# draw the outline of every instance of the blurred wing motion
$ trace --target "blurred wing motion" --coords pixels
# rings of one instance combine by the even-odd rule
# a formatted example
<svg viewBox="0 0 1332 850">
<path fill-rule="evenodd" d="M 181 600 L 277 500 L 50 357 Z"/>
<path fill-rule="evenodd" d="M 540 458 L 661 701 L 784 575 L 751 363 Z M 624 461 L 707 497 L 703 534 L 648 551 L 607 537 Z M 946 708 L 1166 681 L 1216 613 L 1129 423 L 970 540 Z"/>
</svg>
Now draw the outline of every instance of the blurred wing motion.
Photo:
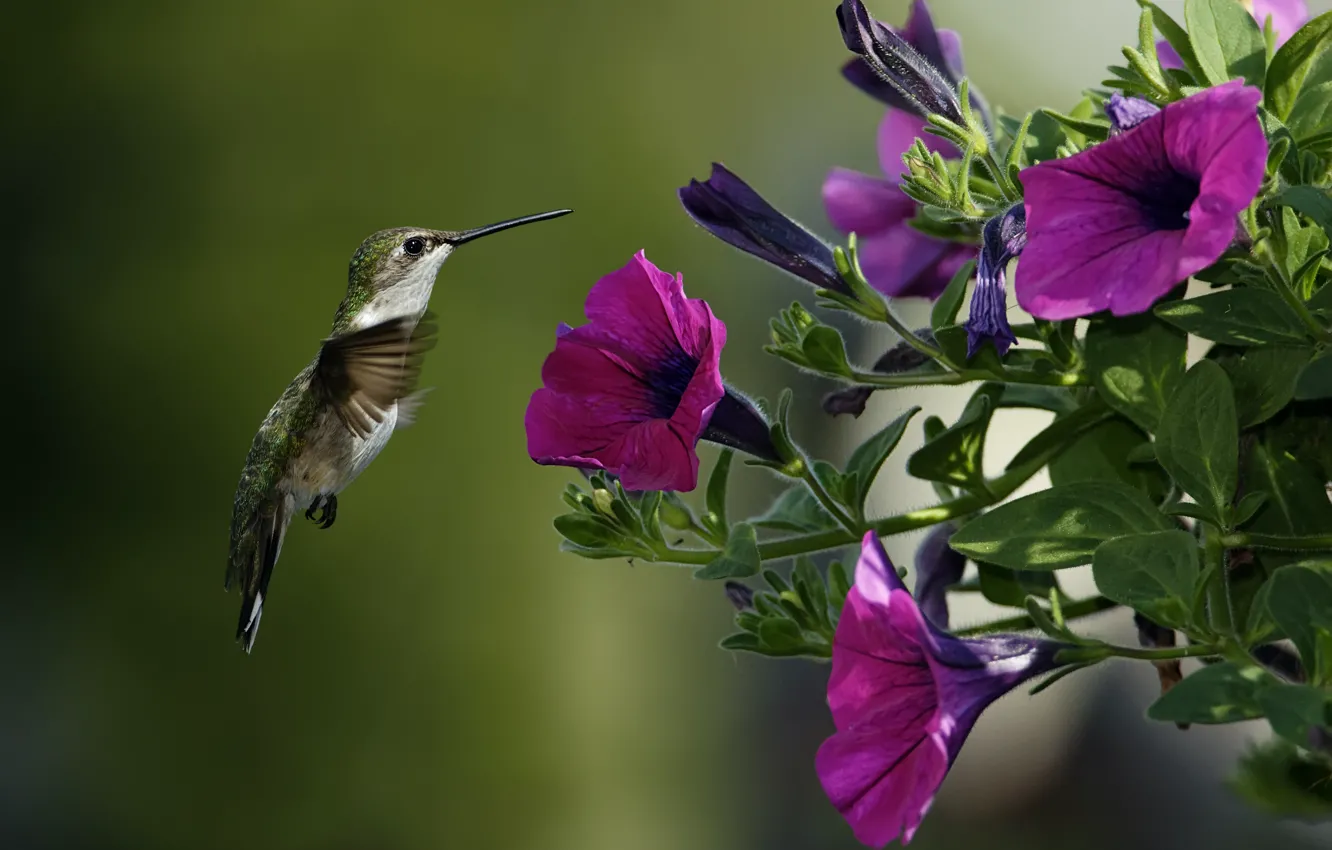
<svg viewBox="0 0 1332 850">
<path fill-rule="evenodd" d="M 435 346 L 438 327 L 429 313 L 418 322 L 411 316 L 394 318 L 365 329 L 325 340 L 316 365 L 314 378 L 317 389 L 352 433 L 364 440 L 384 418 L 395 403 L 411 394 L 420 373 L 424 353 Z"/>
</svg>

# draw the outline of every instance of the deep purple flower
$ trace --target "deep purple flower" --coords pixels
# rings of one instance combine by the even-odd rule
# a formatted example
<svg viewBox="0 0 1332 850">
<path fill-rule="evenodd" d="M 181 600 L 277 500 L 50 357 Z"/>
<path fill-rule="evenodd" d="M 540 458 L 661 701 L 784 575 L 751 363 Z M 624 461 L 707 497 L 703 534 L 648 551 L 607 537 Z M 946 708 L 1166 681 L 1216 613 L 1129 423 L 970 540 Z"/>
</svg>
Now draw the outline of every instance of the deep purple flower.
<svg viewBox="0 0 1332 850">
<path fill-rule="evenodd" d="M 823 788 L 861 842 L 879 848 L 900 837 L 909 843 L 978 716 L 990 703 L 1027 680 L 1060 666 L 1055 657 L 1062 644 L 1016 635 L 998 635 L 972 640 L 957 639 L 929 624 L 901 582 L 874 532 L 865 535 L 853 585 L 842 612 L 834 639 L 828 701 L 837 731 L 819 749 L 815 763 Z"/>
<path fill-rule="evenodd" d="M 867 281 L 878 290 L 891 297 L 914 296 L 934 298 L 941 294 L 954 274 L 974 255 L 974 248 L 925 235 L 907 223 L 916 215 L 916 204 L 900 187 L 903 170 L 902 156 L 919 136 L 930 149 L 949 156 L 955 152 L 951 145 L 935 135 L 923 134 L 924 121 L 908 113 L 890 109 L 880 125 L 877 144 L 880 166 L 887 178 L 880 178 L 845 169 L 834 169 L 823 184 L 822 195 L 829 219 L 842 233 L 856 233 L 859 259 Z"/>
<path fill-rule="evenodd" d="M 697 223 L 725 242 L 778 267 L 821 288 L 848 294 L 850 289 L 837 271 L 831 246 L 774 208 L 742 180 L 719 163 L 714 163 L 708 181 L 693 180 L 677 192 L 685 210 Z"/>
<path fill-rule="evenodd" d="M 862 0 L 843 0 L 836 12 L 846 47 L 859 56 L 874 73 L 897 91 L 910 111 L 923 118 L 936 114 L 960 126 L 965 126 L 958 99 L 957 86 L 944 75 L 947 70 L 946 59 L 937 67 L 914 45 L 892 28 L 872 18 Z M 938 58 L 943 58 L 942 47 L 935 38 L 933 45 L 922 43 L 919 47 L 929 50 Z M 933 34 L 932 21 L 927 28 Z M 927 9 L 923 18 L 928 19 Z"/>
<path fill-rule="evenodd" d="M 924 0 L 914 0 L 905 26 L 899 29 L 877 22 L 881 26 L 895 32 L 956 89 L 964 76 L 961 42 L 958 32 L 948 29 L 936 29 L 930 11 Z M 842 68 L 842 75 L 855 86 L 890 107 L 909 112 L 915 112 L 915 106 L 893 85 L 879 75 L 864 58 L 857 57 L 848 61 Z M 980 113 L 986 125 L 990 126 L 989 107 L 973 85 L 969 88 L 972 107 Z"/>
<path fill-rule="evenodd" d="M 1069 158 L 1046 161 L 1020 172 L 1025 191 L 1028 243 L 1016 273 L 1017 302 L 1035 318 L 1058 320 L 1081 317 L 1107 309 L 1117 316 L 1143 312 L 1178 284 L 1215 262 L 1234 240 L 1238 215 L 1253 201 L 1263 180 L 1268 145 L 1256 115 L 1261 92 L 1236 81 L 1176 101 L 1134 128 Z"/>
<path fill-rule="evenodd" d="M 1310 16 L 1305 0 L 1241 0 L 1260 26 L 1264 26 L 1267 18 L 1271 17 L 1278 47 L 1283 44 L 1309 20 Z M 1159 40 L 1156 46 L 1160 64 L 1165 68 L 1183 69 L 1183 63 L 1178 54 L 1165 40 Z"/>
<path fill-rule="evenodd" d="M 1007 303 L 1005 279 L 1007 264 L 1023 253 L 1027 243 L 1026 214 L 1023 204 L 1016 204 L 1004 213 L 989 220 L 984 227 L 981 250 L 977 266 L 977 276 L 965 325 L 968 336 L 968 357 L 973 357 L 986 340 L 991 342 L 1001 358 L 1017 340 L 1007 319 Z"/>
<path fill-rule="evenodd" d="M 695 446 L 725 392 L 718 364 L 727 332 L 705 301 L 684 298 L 682 278 L 660 271 L 639 252 L 626 266 L 602 278 L 589 292 L 584 309 L 590 323 L 578 328 L 560 327 L 554 352 L 547 357 L 542 369 L 543 388 L 533 393 L 525 417 L 529 454 L 537 463 L 607 470 L 619 476 L 627 489 L 689 491 L 696 486 L 699 462 Z"/>
<path fill-rule="evenodd" d="M 961 581 L 967 561 L 966 557 L 949 546 L 947 541 L 958 528 L 952 523 L 943 523 L 934 527 L 917 549 L 915 558 L 916 578 L 913 595 L 926 619 L 940 629 L 947 629 L 949 625 L 949 614 L 946 595 L 947 589 Z"/>
<path fill-rule="evenodd" d="M 1149 118 L 1160 112 L 1160 107 L 1140 98 L 1126 97 L 1121 92 L 1115 92 L 1105 106 L 1104 111 L 1111 124 L 1110 135 L 1116 135 L 1131 130 Z"/>
</svg>

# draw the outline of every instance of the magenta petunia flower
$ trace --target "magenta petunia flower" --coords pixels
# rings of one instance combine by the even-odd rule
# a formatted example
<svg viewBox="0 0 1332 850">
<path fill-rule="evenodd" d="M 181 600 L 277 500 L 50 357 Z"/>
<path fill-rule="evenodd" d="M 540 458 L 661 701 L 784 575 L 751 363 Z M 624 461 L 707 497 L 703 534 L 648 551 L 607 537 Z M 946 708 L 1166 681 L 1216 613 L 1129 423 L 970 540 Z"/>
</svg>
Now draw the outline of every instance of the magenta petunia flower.
<svg viewBox="0 0 1332 850">
<path fill-rule="evenodd" d="M 977 718 L 990 703 L 1027 680 L 1060 666 L 1055 657 L 1063 644 L 1015 635 L 998 635 L 972 640 L 957 639 L 930 625 L 904 587 L 874 532 L 865 535 L 853 585 L 842 612 L 834 639 L 828 701 L 837 731 L 818 749 L 816 768 L 826 793 L 862 843 L 881 848 L 897 838 L 909 843 Z"/>
<path fill-rule="evenodd" d="M 1262 93 L 1235 80 L 1169 105 L 1136 126 L 1074 156 L 1043 162 L 1020 172 L 1025 194 L 1027 244 L 1015 275 L 1016 296 L 1022 308 L 1039 319 L 1058 320 L 1080 317 L 1108 309 L 1117 316 L 1143 312 L 1178 284 L 1215 262 L 1234 240 L 1238 216 L 1255 198 L 1263 179 L 1268 145 L 1256 112 Z"/>
<path fill-rule="evenodd" d="M 1305 0 L 1241 0 L 1260 26 L 1264 26 L 1266 21 L 1270 15 L 1278 47 L 1283 44 L 1311 18 Z M 1183 64 L 1177 52 L 1165 40 L 1159 40 L 1156 45 L 1160 64 L 1165 68 L 1183 69 Z"/>
<path fill-rule="evenodd" d="M 822 196 L 829 219 L 843 233 L 857 233 L 860 264 L 868 282 L 887 296 L 909 296 L 938 297 L 958 270 L 975 255 L 976 248 L 927 236 L 907 223 L 916 215 L 916 204 L 901 188 L 902 156 L 918 136 L 929 148 L 946 155 L 956 155 L 951 145 L 935 135 L 923 134 L 924 120 L 905 112 L 889 109 L 880 126 L 878 136 L 879 164 L 887 178 L 880 178 L 845 169 L 833 169 L 823 185 Z"/>
<path fill-rule="evenodd" d="M 589 323 L 579 328 L 560 327 L 554 352 L 547 357 L 542 369 L 543 388 L 533 393 L 525 417 L 529 455 L 538 463 L 606 470 L 620 476 L 626 489 L 689 491 L 696 487 L 699 462 L 696 448 L 725 392 L 718 361 L 726 339 L 725 325 L 715 317 L 705 301 L 685 298 L 681 276 L 662 272 L 639 252 L 626 266 L 602 278 L 590 291 L 584 307 Z"/>
</svg>

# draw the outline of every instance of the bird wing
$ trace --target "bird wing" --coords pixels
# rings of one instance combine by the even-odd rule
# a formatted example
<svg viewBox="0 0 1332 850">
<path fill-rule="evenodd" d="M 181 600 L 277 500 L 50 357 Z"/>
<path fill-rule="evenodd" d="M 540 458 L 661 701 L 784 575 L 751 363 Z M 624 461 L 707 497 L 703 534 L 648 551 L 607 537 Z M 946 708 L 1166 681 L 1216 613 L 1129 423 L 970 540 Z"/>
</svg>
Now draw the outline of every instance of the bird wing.
<svg viewBox="0 0 1332 850">
<path fill-rule="evenodd" d="M 383 422 L 393 404 L 411 393 L 420 374 L 424 353 L 435 346 L 438 327 L 429 313 L 418 321 L 414 316 L 395 317 L 368 328 L 325 339 L 315 366 L 314 385 L 353 434 L 363 439 L 369 436 L 376 424 Z"/>
</svg>

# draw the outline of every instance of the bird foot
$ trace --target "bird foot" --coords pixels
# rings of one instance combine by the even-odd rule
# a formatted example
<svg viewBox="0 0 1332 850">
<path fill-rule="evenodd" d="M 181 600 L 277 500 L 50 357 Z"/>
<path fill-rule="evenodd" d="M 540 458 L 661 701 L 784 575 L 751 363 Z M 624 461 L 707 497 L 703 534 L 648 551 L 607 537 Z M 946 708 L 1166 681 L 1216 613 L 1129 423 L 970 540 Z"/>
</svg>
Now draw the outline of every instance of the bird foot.
<svg viewBox="0 0 1332 850">
<path fill-rule="evenodd" d="M 324 496 L 317 496 L 304 514 L 307 519 L 317 523 L 321 529 L 331 528 L 336 518 L 337 510 L 337 496 L 331 494 Z M 316 519 L 315 512 L 320 510 L 320 516 Z"/>
</svg>

